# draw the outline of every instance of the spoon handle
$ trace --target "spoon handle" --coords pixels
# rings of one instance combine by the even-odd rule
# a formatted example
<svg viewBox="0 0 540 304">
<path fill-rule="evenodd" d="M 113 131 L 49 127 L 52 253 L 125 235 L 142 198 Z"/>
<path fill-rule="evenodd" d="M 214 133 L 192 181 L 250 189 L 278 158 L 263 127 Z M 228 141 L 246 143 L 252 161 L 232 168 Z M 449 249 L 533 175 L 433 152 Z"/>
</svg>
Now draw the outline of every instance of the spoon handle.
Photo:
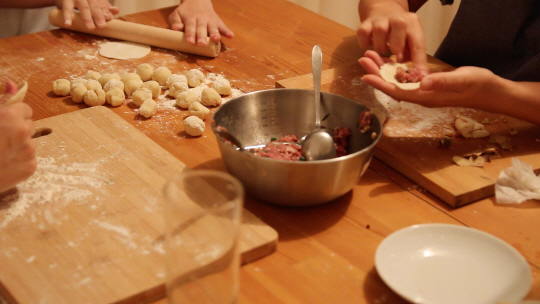
<svg viewBox="0 0 540 304">
<path fill-rule="evenodd" d="M 321 124 L 320 111 L 320 97 L 321 81 L 322 59 L 322 54 L 321 49 L 319 45 L 314 45 L 312 52 L 312 70 L 314 87 L 315 97 L 315 128 L 316 130 L 320 129 Z"/>
</svg>

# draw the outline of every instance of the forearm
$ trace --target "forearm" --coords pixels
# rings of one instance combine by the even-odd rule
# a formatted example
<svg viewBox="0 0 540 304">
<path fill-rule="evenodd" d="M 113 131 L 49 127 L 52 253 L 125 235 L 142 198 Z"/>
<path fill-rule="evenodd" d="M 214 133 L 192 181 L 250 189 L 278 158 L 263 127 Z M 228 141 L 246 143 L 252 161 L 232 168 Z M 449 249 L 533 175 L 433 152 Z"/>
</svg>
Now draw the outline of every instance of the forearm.
<svg viewBox="0 0 540 304">
<path fill-rule="evenodd" d="M 28 0 L 24 1 L 18 0 L 0 0 L 0 7 L 9 8 L 38 8 L 43 7 L 54 6 L 55 4 L 55 0 Z"/>
</svg>

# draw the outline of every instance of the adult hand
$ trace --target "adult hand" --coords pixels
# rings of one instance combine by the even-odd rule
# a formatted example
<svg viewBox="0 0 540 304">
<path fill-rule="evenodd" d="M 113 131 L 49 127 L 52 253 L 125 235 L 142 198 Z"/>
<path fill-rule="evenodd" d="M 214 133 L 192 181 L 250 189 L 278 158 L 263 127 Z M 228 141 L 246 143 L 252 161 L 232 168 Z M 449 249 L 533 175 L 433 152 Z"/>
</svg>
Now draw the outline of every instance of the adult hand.
<svg viewBox="0 0 540 304">
<path fill-rule="evenodd" d="M 61 8 L 64 20 L 64 24 L 68 27 L 71 26 L 74 14 L 73 9 L 78 9 L 86 27 L 90 30 L 94 30 L 96 27 L 101 28 L 106 27 L 106 21 L 112 20 L 115 15 L 119 13 L 119 8 L 115 6 L 111 6 L 107 0 L 56 0 L 57 7 Z"/>
<path fill-rule="evenodd" d="M 34 124 L 31 118 L 32 114 L 32 110 L 26 103 L 18 103 L 7 106 L 3 106 L 7 99 L 17 92 L 17 85 L 13 82 L 9 80 L 6 86 L 6 92 L 0 100 L 0 193 L 12 188 L 32 175 L 36 171 L 37 163 L 35 156 L 35 146 L 34 142 L 31 138 L 35 131 Z"/>
<path fill-rule="evenodd" d="M 425 40 L 423 31 L 419 17 L 414 13 L 409 12 L 407 8 L 396 2 L 382 2 L 378 4 L 374 4 L 363 10 L 361 1 L 360 6 L 362 22 L 357 30 L 357 36 L 359 45 L 365 49 L 372 48 L 380 54 L 387 54 L 390 52 L 395 55 L 398 62 L 408 61 L 412 61 L 415 67 L 425 74 L 428 72 Z M 364 10 L 367 11 L 366 16 L 362 16 Z"/>
<path fill-rule="evenodd" d="M 201 46 L 205 46 L 207 43 L 207 37 L 216 42 L 221 40 L 221 35 L 222 35 L 228 38 L 233 38 L 234 34 L 225 24 L 216 13 L 213 8 L 212 4 L 210 0 L 184 0 L 169 16 L 169 22 L 173 30 L 184 31 L 186 35 L 186 39 L 189 43 L 194 44 L 196 43 Z"/>
</svg>

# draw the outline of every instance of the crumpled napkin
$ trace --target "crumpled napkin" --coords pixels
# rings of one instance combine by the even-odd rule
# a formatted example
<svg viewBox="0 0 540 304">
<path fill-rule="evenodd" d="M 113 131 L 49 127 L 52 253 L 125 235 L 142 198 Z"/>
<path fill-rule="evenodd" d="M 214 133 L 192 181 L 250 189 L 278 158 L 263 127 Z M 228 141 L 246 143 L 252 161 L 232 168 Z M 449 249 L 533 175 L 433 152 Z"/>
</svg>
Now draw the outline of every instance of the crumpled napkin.
<svg viewBox="0 0 540 304">
<path fill-rule="evenodd" d="M 506 204 L 512 204 L 521 203 L 526 200 L 533 199 L 540 200 L 540 176 L 536 176 L 532 168 L 532 166 L 516 158 L 512 158 L 512 167 L 502 170 L 495 184 L 495 194 L 497 203 Z"/>
</svg>

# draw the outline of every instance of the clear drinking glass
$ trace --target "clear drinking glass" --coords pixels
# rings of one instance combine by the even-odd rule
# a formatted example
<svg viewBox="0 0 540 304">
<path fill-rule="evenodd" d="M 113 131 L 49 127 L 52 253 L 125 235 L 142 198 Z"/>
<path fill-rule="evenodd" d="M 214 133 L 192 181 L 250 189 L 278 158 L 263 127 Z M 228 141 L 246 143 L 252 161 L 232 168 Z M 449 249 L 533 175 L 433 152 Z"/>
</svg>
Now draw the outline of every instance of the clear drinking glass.
<svg viewBox="0 0 540 304">
<path fill-rule="evenodd" d="M 231 304 L 237 302 L 239 289 L 239 278 L 240 256 L 238 248 L 238 243 L 243 205 L 244 191 L 242 184 L 235 178 L 224 172 L 208 170 L 186 170 L 166 183 L 164 187 L 165 209 L 165 235 L 167 280 L 166 284 L 168 301 L 173 304 L 184 303 L 220 303 Z"/>
</svg>

